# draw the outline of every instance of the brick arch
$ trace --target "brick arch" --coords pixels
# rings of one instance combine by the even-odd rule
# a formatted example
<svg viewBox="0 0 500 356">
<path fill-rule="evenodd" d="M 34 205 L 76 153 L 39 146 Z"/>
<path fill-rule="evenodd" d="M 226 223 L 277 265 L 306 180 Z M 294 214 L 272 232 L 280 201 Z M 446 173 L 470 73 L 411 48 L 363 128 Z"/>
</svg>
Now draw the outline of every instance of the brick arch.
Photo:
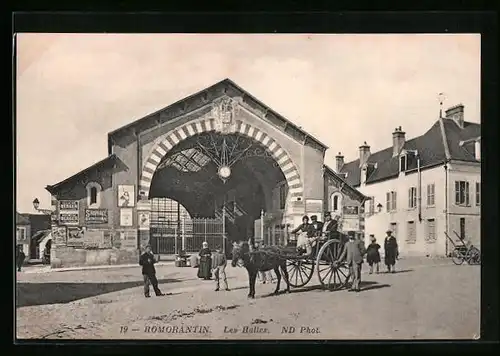
<svg viewBox="0 0 500 356">
<path fill-rule="evenodd" d="M 141 174 L 141 179 L 139 183 L 139 190 L 140 196 L 148 198 L 153 175 L 162 159 L 172 148 L 182 141 L 192 136 L 206 132 L 216 131 L 216 123 L 214 118 L 208 118 L 185 124 L 169 132 L 161 142 L 157 143 L 143 166 Z M 234 128 L 230 133 L 238 133 L 253 139 L 261 143 L 277 162 L 284 175 L 288 185 L 289 193 L 292 198 L 302 197 L 303 193 L 303 185 L 297 168 L 290 156 L 278 143 L 278 142 L 262 130 L 240 120 L 236 120 Z"/>
</svg>

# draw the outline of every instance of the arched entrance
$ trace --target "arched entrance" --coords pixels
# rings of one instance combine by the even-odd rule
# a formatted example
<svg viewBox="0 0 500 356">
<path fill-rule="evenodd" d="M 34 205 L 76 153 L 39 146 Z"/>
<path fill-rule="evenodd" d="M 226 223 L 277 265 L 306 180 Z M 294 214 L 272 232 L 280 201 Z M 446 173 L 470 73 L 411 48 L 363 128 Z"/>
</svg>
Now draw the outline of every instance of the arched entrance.
<svg viewBox="0 0 500 356">
<path fill-rule="evenodd" d="M 290 156 L 275 139 L 261 129 L 240 120 L 236 120 L 238 104 L 231 98 L 225 97 L 215 102 L 211 114 L 180 126 L 164 135 L 154 146 L 143 166 L 139 187 L 139 194 L 142 213 L 147 209 L 153 210 L 151 200 L 162 197 L 173 199 L 181 203 L 194 218 L 224 220 L 223 228 L 226 235 L 230 240 L 245 239 L 254 232 L 254 223 L 264 210 L 277 221 L 284 221 L 286 213 L 286 205 L 293 201 L 302 199 L 303 187 L 299 172 Z"/>
</svg>

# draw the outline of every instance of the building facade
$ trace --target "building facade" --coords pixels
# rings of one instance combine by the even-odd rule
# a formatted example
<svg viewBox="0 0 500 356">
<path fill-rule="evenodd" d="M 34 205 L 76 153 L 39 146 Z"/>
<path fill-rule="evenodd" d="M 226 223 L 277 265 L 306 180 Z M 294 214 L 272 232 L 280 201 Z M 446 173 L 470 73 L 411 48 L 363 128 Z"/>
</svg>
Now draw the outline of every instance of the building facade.
<svg viewBox="0 0 500 356">
<path fill-rule="evenodd" d="M 208 235 L 218 235 L 231 240 L 245 240 L 251 235 L 255 235 L 255 220 L 263 221 L 263 229 L 273 228 L 286 229 L 299 225 L 304 214 L 321 215 L 331 205 L 326 194 L 336 190 L 353 204 L 362 205 L 366 197 L 338 178 L 334 172 L 326 167 L 329 177 L 326 184 L 324 157 L 327 147 L 316 139 L 277 113 L 231 81 L 227 79 L 108 134 L 108 157 L 63 181 L 45 188 L 52 194 L 55 224 L 52 233 L 51 265 L 58 266 L 101 264 L 114 264 L 136 262 L 141 249 L 145 244 L 152 243 L 161 250 L 161 240 L 174 239 L 166 244 L 185 250 L 186 234 L 196 241 L 190 248 L 199 248 L 199 237 L 206 240 Z M 162 199 L 174 200 L 180 203 L 191 221 L 188 225 L 179 221 L 173 224 L 160 208 Z M 346 228 L 360 230 L 362 225 L 349 222 Z M 349 220 L 361 210 L 350 209 Z M 213 239 L 215 245 L 221 241 Z"/>
<path fill-rule="evenodd" d="M 446 233 L 455 243 L 459 242 L 458 235 L 480 247 L 481 187 L 481 174 L 480 145 L 481 139 L 480 124 L 464 121 L 464 105 L 458 105 L 446 110 L 446 117 L 440 117 L 425 134 L 407 141 L 402 127 L 396 128 L 392 134 L 392 145 L 384 150 L 372 153 L 366 142 L 359 147 L 359 156 L 357 160 L 345 163 L 341 154 L 337 156 L 337 173 L 366 196 L 372 197 L 365 205 L 365 229 L 367 241 L 369 235 L 374 234 L 381 242 L 387 229 L 392 230 L 398 241 L 401 255 L 418 255 L 441 256 L 448 255 L 453 247 L 446 237 Z"/>
</svg>

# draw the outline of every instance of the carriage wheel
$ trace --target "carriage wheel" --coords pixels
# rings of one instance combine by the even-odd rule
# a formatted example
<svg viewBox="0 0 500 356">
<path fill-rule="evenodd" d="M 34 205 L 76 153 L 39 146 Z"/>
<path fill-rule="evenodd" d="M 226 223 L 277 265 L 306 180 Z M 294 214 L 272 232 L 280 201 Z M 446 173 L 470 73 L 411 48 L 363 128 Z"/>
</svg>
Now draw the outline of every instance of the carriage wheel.
<svg viewBox="0 0 500 356">
<path fill-rule="evenodd" d="M 466 258 L 469 265 L 478 264 L 480 264 L 480 251 L 475 247 L 471 247 L 467 254 Z"/>
<path fill-rule="evenodd" d="M 338 290 L 344 288 L 348 283 L 350 275 L 350 270 L 348 265 L 343 261 L 341 262 L 337 260 L 342 252 L 342 246 L 339 240 L 334 239 L 328 241 L 323 245 L 318 253 L 316 264 L 317 266 L 317 271 L 320 282 L 322 286 L 330 290 Z M 334 263 L 338 261 L 336 265 Z"/>
<path fill-rule="evenodd" d="M 460 248 L 455 248 L 452 253 L 452 259 L 453 263 L 457 265 L 461 265 L 464 261 L 464 256 Z"/>
<path fill-rule="evenodd" d="M 291 286 L 296 288 L 305 286 L 311 279 L 313 275 L 314 269 L 314 262 L 307 260 L 302 259 L 298 260 L 287 260 L 287 269 L 289 282 Z"/>
</svg>

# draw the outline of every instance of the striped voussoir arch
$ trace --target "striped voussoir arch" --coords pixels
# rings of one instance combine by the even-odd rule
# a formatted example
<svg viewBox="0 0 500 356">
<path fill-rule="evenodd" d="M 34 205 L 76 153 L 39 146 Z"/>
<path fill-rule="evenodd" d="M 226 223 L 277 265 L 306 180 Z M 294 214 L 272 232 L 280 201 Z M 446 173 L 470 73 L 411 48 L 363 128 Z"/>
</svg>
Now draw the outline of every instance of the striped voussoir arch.
<svg viewBox="0 0 500 356">
<path fill-rule="evenodd" d="M 206 132 L 217 131 L 216 119 L 210 118 L 182 125 L 169 133 L 164 140 L 158 143 L 143 166 L 139 187 L 139 191 L 142 196 L 149 197 L 149 191 L 154 173 L 162 159 L 170 150 L 180 142 L 189 137 Z M 301 197 L 303 194 L 303 187 L 298 170 L 290 157 L 284 149 L 271 137 L 261 130 L 237 119 L 235 123 L 235 128 L 233 132 L 241 134 L 251 138 L 261 143 L 277 162 L 283 173 L 287 182 L 290 196 L 293 197 Z"/>
</svg>

